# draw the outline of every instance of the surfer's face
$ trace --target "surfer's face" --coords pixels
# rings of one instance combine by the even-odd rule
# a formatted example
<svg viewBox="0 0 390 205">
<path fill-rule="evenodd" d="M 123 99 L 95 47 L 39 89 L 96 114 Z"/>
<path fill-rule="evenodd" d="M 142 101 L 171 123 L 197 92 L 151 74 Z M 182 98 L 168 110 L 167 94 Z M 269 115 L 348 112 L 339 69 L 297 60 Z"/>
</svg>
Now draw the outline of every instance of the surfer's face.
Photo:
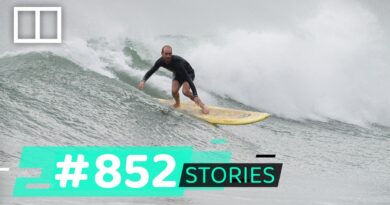
<svg viewBox="0 0 390 205">
<path fill-rule="evenodd" d="M 165 63 L 169 64 L 171 62 L 172 54 L 172 49 L 170 48 L 164 48 L 162 54 L 163 60 L 164 58 Z"/>
</svg>

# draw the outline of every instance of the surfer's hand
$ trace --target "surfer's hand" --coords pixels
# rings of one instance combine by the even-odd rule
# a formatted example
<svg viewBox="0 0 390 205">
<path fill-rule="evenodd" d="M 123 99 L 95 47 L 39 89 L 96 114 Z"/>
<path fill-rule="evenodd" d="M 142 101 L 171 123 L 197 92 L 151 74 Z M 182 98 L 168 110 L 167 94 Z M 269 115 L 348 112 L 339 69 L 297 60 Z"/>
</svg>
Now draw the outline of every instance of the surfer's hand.
<svg viewBox="0 0 390 205">
<path fill-rule="evenodd" d="M 139 89 L 143 90 L 145 85 L 145 81 L 143 80 L 141 81 L 140 82 L 138 86 Z"/>
</svg>

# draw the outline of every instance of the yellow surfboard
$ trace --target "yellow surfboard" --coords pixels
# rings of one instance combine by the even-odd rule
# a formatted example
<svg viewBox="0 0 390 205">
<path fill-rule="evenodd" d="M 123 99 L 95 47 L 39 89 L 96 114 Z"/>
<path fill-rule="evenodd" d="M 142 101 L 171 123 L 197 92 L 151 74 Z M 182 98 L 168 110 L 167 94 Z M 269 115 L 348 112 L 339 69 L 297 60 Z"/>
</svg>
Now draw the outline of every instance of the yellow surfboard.
<svg viewBox="0 0 390 205">
<path fill-rule="evenodd" d="M 201 108 L 192 102 L 181 102 L 180 107 L 176 109 L 184 113 L 191 115 L 208 122 L 213 124 L 236 125 L 240 125 L 254 123 L 265 119 L 270 116 L 270 114 L 261 112 L 256 112 L 240 110 L 225 108 L 213 106 L 208 106 L 210 113 L 208 114 L 204 114 L 201 112 Z M 171 106 L 175 103 L 173 100 L 157 99 L 162 104 Z"/>
</svg>

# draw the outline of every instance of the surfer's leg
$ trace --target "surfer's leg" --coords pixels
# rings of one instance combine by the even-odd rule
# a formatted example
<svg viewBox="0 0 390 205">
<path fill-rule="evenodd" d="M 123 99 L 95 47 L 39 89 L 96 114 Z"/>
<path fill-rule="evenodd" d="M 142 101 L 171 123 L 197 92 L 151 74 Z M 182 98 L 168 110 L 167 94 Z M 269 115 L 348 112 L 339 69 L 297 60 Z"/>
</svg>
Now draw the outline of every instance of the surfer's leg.
<svg viewBox="0 0 390 205">
<path fill-rule="evenodd" d="M 190 90 L 190 86 L 188 82 L 186 80 L 183 84 L 183 86 L 182 90 L 183 94 L 189 98 L 193 101 L 194 101 L 194 97 L 191 91 Z M 209 112 L 209 111 L 205 104 L 200 100 L 199 99 L 199 104 L 198 104 L 201 108 L 203 113 L 206 114 L 210 113 Z"/>
<path fill-rule="evenodd" d="M 192 92 L 190 90 L 190 86 L 188 82 L 186 80 L 183 84 L 182 93 L 186 96 L 192 100 L 194 99 Z"/>
<path fill-rule="evenodd" d="M 179 81 L 175 80 L 173 80 L 172 83 L 172 95 L 175 101 L 175 104 L 172 106 L 177 107 L 181 106 L 180 105 L 180 97 L 179 92 L 180 86 Z"/>
</svg>

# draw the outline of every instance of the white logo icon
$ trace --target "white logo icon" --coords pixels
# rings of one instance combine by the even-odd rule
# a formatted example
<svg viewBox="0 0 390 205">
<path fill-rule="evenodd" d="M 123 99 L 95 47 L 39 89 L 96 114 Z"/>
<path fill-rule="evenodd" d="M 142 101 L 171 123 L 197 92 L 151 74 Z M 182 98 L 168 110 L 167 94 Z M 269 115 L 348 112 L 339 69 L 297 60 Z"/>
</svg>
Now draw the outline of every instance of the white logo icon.
<svg viewBox="0 0 390 205">
<path fill-rule="evenodd" d="M 61 7 L 14 7 L 14 43 L 60 43 L 62 42 L 62 38 L 61 31 L 62 33 L 61 16 L 62 16 L 61 11 Z M 56 24 L 57 34 L 56 38 L 41 38 L 41 24 L 40 26 L 41 18 L 41 11 L 45 11 L 56 12 L 57 16 L 57 22 Z M 19 38 L 19 13 L 21 13 L 22 12 L 35 12 L 35 38 Z"/>
</svg>

